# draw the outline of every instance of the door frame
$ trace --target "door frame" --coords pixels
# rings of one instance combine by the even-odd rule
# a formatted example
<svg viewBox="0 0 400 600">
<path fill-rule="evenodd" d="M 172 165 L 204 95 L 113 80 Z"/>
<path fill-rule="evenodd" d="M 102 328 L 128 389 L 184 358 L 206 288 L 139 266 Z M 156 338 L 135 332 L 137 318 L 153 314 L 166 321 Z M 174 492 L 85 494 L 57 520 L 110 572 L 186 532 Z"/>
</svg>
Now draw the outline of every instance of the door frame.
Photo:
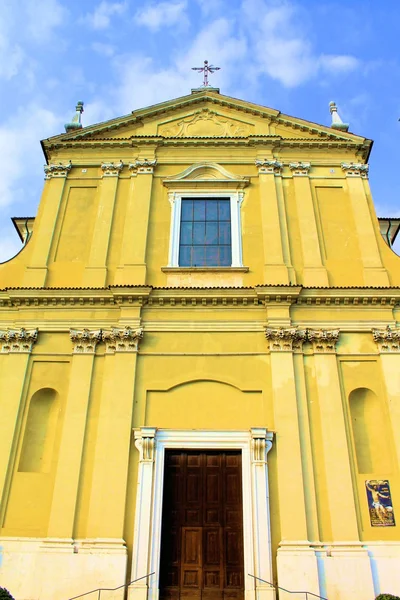
<svg viewBox="0 0 400 600">
<path fill-rule="evenodd" d="M 159 600 L 159 574 L 165 454 L 165 449 L 200 450 L 242 450 L 243 529 L 244 573 L 245 600 L 267 600 L 274 598 L 274 588 L 247 576 L 254 575 L 272 583 L 272 565 L 267 455 L 272 446 L 273 432 L 257 427 L 242 431 L 178 430 L 159 429 L 152 427 L 143 427 L 134 430 L 135 444 L 140 453 L 138 474 L 132 562 L 131 581 L 153 572 L 155 573 L 148 582 L 144 579 L 129 587 L 129 600 Z"/>
</svg>

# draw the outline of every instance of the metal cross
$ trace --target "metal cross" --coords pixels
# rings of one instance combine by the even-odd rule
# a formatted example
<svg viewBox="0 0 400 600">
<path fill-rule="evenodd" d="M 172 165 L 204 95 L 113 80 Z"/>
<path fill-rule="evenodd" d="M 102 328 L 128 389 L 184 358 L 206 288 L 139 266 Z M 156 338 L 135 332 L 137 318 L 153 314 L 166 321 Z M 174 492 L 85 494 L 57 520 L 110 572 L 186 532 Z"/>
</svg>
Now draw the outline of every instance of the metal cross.
<svg viewBox="0 0 400 600">
<path fill-rule="evenodd" d="M 211 65 L 209 65 L 207 60 L 204 61 L 204 66 L 200 68 L 192 68 L 192 70 L 194 70 L 198 72 L 202 72 L 204 73 L 203 86 L 205 87 L 209 86 L 208 77 L 209 72 L 211 74 L 218 70 L 220 70 L 220 67 L 215 67 Z"/>
</svg>

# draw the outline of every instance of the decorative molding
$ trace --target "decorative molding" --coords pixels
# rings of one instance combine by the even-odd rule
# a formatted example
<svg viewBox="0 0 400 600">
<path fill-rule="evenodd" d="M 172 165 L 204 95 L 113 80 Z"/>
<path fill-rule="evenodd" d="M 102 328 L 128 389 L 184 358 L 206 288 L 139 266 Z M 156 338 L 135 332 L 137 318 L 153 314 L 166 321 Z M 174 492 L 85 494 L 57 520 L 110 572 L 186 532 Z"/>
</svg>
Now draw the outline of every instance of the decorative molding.
<svg viewBox="0 0 400 600">
<path fill-rule="evenodd" d="M 142 328 L 135 330 L 128 326 L 123 329 L 113 328 L 109 331 L 102 331 L 102 340 L 106 345 L 106 353 L 125 352 L 137 352 L 140 340 L 143 339 L 144 332 Z"/>
<path fill-rule="evenodd" d="M 306 330 L 300 330 L 296 328 L 281 328 L 277 329 L 265 328 L 265 335 L 268 341 L 269 341 L 270 351 L 282 351 L 291 352 L 297 350 L 301 350 L 303 342 L 306 340 Z"/>
<path fill-rule="evenodd" d="M 368 164 L 354 163 L 342 163 L 341 166 L 342 169 L 345 173 L 347 177 L 361 177 L 365 179 L 368 178 L 369 166 Z"/>
<path fill-rule="evenodd" d="M 323 329 L 315 330 L 307 329 L 306 336 L 307 334 L 307 339 L 312 345 L 315 353 L 335 353 L 336 349 L 336 344 L 338 340 L 340 332 L 340 329 L 331 330 Z"/>
<path fill-rule="evenodd" d="M 246 123 L 236 119 L 228 118 L 208 108 L 204 108 L 191 115 L 185 117 L 179 120 L 160 124 L 159 131 L 160 135 L 167 137 L 179 138 L 190 137 L 245 137 L 252 133 L 255 126 L 251 123 Z"/>
<path fill-rule="evenodd" d="M 37 340 L 38 334 L 38 329 L 32 329 L 28 330 L 24 328 L 14 330 L 10 329 L 6 331 L 0 331 L 0 353 L 31 353 L 34 344 Z"/>
<path fill-rule="evenodd" d="M 289 163 L 289 168 L 294 176 L 307 176 L 311 167 L 311 163 L 309 162 L 292 162 L 294 163 Z"/>
<path fill-rule="evenodd" d="M 70 338 L 73 343 L 73 354 L 94 354 L 97 344 L 101 339 L 101 330 L 90 330 L 85 328 L 81 330 L 70 329 Z"/>
<path fill-rule="evenodd" d="M 156 441 L 155 439 L 157 428 L 149 427 L 142 427 L 141 429 L 134 432 L 135 442 L 135 447 L 139 450 L 140 454 L 140 462 L 154 462 L 155 456 Z"/>
<path fill-rule="evenodd" d="M 101 164 L 101 168 L 103 172 L 103 177 L 118 177 L 123 168 L 124 165 L 122 161 L 121 161 L 117 163 L 111 162 L 105 162 Z"/>
<path fill-rule="evenodd" d="M 256 159 L 255 164 L 258 168 L 259 174 L 270 174 L 281 175 L 283 167 L 283 163 L 282 163 L 277 160 L 270 160 Z"/>
<path fill-rule="evenodd" d="M 136 176 L 139 174 L 152 174 L 157 163 L 157 159 L 149 159 L 145 158 L 143 159 L 136 159 L 133 163 L 129 163 L 129 169 L 131 172 L 131 176 Z"/>
<path fill-rule="evenodd" d="M 71 171 L 72 165 L 71 161 L 66 164 L 58 163 L 60 164 L 51 163 L 44 166 L 45 179 L 60 178 L 66 178 L 69 172 Z"/>
<path fill-rule="evenodd" d="M 388 325 L 384 330 L 376 329 L 372 329 L 373 338 L 377 345 L 380 353 L 395 353 L 400 352 L 400 329 L 393 329 Z"/>
<path fill-rule="evenodd" d="M 258 464 L 265 464 L 267 461 L 267 455 L 269 451 L 272 447 L 273 433 L 263 428 L 251 428 L 251 441 L 252 459 L 253 463 Z"/>
<path fill-rule="evenodd" d="M 217 189 L 242 189 L 250 184 L 250 179 L 243 176 L 232 173 L 217 163 L 203 161 L 205 162 L 195 163 L 183 171 L 175 175 L 163 179 L 163 185 L 168 188 L 177 189 L 184 187 L 198 188 L 200 183 L 202 186 L 213 187 L 217 192 Z"/>
</svg>

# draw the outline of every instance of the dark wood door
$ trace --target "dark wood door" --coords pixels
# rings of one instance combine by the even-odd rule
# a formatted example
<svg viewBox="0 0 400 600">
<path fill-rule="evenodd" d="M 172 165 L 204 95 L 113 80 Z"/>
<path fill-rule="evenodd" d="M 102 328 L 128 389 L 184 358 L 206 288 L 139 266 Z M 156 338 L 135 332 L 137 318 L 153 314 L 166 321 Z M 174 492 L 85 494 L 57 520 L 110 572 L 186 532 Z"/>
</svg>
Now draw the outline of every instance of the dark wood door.
<svg viewBox="0 0 400 600">
<path fill-rule="evenodd" d="M 241 451 L 224 452 L 209 451 L 167 451 L 165 461 L 162 531 L 160 572 L 160 600 L 243 600 L 244 594 L 243 523 L 242 500 Z"/>
</svg>

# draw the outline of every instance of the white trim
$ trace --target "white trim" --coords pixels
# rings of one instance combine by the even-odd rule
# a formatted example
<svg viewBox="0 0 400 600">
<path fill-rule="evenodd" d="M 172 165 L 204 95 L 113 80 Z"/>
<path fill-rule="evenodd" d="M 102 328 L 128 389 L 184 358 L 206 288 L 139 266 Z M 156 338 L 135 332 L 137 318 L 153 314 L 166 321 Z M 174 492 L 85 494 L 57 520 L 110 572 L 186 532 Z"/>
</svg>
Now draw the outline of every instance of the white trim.
<svg viewBox="0 0 400 600">
<path fill-rule="evenodd" d="M 191 189 L 182 189 L 171 191 L 168 195 L 171 206 L 170 244 L 169 251 L 169 260 L 168 267 L 179 267 L 180 222 L 181 218 L 181 202 L 183 197 L 188 198 L 229 198 L 231 210 L 231 231 L 232 267 L 243 267 L 242 255 L 241 216 L 241 207 L 244 197 L 244 190 L 230 191 L 221 191 L 217 188 L 210 189 L 200 192 L 196 189 Z"/>
<path fill-rule="evenodd" d="M 155 572 L 148 585 L 143 580 L 130 587 L 129 596 L 130 600 L 159 600 L 159 575 L 165 450 L 169 448 L 186 449 L 237 449 L 242 451 L 243 522 L 245 600 L 273 598 L 274 589 L 251 578 L 247 574 L 253 574 L 267 581 L 272 581 L 272 566 L 267 454 L 272 445 L 273 433 L 263 428 L 254 428 L 244 431 L 156 430 L 152 428 L 144 427 L 135 431 L 136 445 L 140 451 L 140 457 L 136 506 L 131 581 L 149 573 Z"/>
</svg>

